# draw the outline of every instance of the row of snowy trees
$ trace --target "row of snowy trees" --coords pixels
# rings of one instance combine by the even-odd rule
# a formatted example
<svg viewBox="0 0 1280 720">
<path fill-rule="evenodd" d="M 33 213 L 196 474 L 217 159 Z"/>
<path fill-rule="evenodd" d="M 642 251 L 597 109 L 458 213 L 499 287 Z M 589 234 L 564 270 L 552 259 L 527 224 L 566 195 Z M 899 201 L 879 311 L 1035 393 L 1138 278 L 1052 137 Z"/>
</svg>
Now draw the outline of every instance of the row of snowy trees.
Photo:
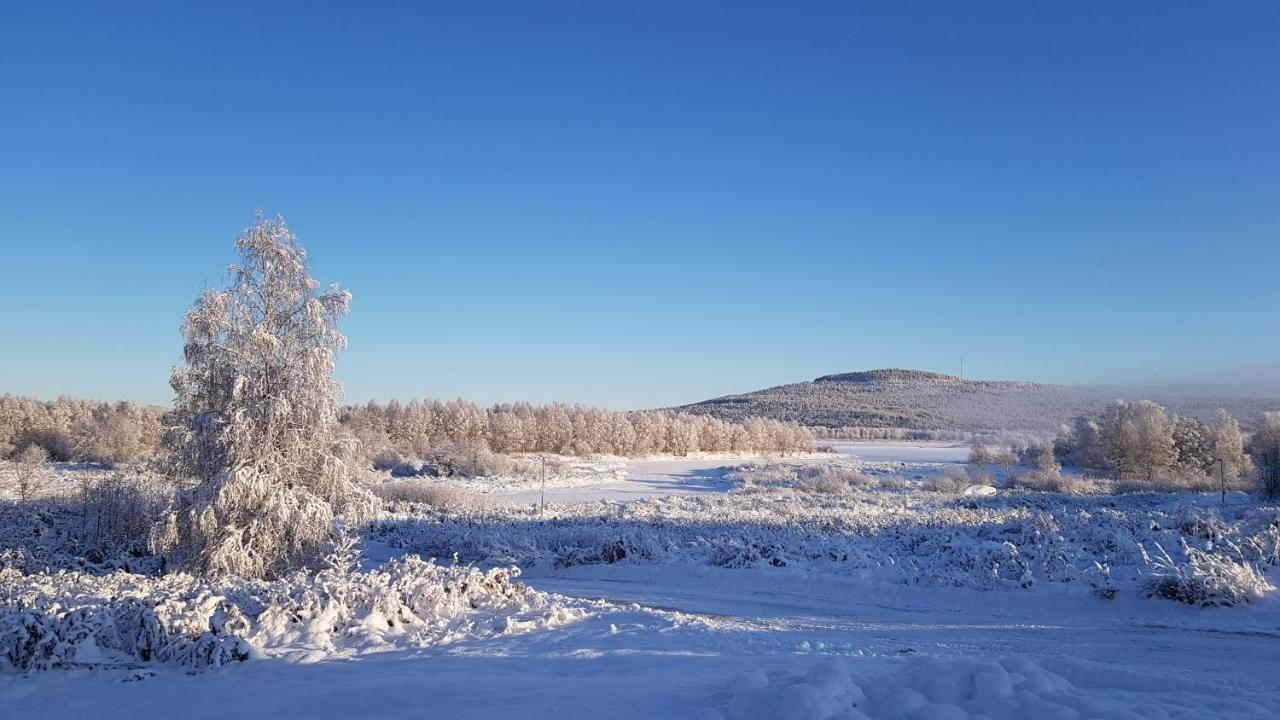
<svg viewBox="0 0 1280 720">
<path fill-rule="evenodd" d="M 30 447 L 39 447 L 49 459 L 56 461 L 80 461 L 104 463 L 131 462 L 148 458 L 155 452 L 159 435 L 161 410 L 128 402 L 109 403 L 63 398 L 51 401 L 3 394 L 0 398 L 0 459 L 15 458 Z"/>
<path fill-rule="evenodd" d="M 813 433 L 795 423 L 753 418 L 737 423 L 672 411 L 617 412 L 575 405 L 515 403 L 484 408 L 462 399 L 451 401 L 374 402 L 341 410 L 338 422 L 360 441 L 364 456 L 371 458 L 387 451 L 420 458 L 438 446 L 483 444 L 496 453 L 549 452 L 573 455 L 612 454 L 631 456 L 659 453 L 684 455 L 694 452 L 757 452 L 792 453 L 813 450 Z M 6 395 L 0 397 L 0 459 L 15 459 L 29 447 L 39 448 L 52 461 L 81 461 L 111 464 L 145 460 L 157 455 L 166 411 L 129 402 L 107 403 L 64 398 L 52 401 Z"/>
<path fill-rule="evenodd" d="M 1150 401 L 1136 402 L 1116 401 L 1097 414 L 1079 416 L 1070 424 L 1063 427 L 1054 444 L 1054 454 L 1061 462 L 1083 469 L 1104 473 L 1116 478 L 1149 480 L 1171 472 L 1206 474 L 1217 473 L 1219 460 L 1227 477 L 1240 478 L 1254 471 L 1238 422 L 1223 409 L 1212 424 L 1196 418 L 1169 414 L 1164 407 Z"/>
<path fill-rule="evenodd" d="M 465 401 L 412 401 L 404 405 L 394 400 L 382 405 L 374 402 L 345 409 L 342 420 L 346 427 L 358 437 L 369 455 L 387 451 L 420 458 L 438 445 L 483 443 L 496 453 L 547 452 L 571 455 L 610 454 L 633 456 L 660 453 L 683 455 L 695 452 L 766 452 L 786 454 L 813 450 L 813 434 L 796 423 L 754 418 L 737 423 L 672 411 L 620 412 L 560 403 L 537 405 L 526 403 L 502 404 L 487 408 Z"/>
</svg>

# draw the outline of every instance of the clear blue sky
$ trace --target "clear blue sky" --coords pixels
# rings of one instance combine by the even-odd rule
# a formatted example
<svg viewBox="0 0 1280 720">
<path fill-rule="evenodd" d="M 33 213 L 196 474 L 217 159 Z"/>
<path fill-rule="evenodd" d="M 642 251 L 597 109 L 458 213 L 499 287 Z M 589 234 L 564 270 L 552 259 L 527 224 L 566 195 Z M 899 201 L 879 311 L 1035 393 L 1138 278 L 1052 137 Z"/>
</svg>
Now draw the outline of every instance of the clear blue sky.
<svg viewBox="0 0 1280 720">
<path fill-rule="evenodd" d="M 1067 381 L 1168 378 L 1277 362 L 1280 353 L 1280 4 L 1273 2 L 872 3 L 620 2 L 349 3 L 6 3 L 0 10 L 0 392 L 169 402 L 168 370 L 180 357 L 180 316 L 205 285 L 220 283 L 236 235 L 257 209 L 283 213 L 311 253 L 318 280 L 340 282 L 354 293 L 349 350 L 338 361 L 348 400 L 463 396 L 479 401 L 560 399 L 624 408 L 669 405 L 842 371 L 893 366 L 956 372 L 963 353 L 969 376 Z"/>
</svg>

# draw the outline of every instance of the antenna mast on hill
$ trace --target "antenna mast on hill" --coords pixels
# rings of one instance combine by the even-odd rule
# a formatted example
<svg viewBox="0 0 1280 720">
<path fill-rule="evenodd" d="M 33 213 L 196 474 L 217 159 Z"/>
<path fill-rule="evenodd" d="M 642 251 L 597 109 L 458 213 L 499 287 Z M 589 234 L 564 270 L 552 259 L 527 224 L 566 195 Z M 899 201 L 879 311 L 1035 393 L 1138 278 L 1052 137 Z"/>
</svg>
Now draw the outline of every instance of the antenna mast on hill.
<svg viewBox="0 0 1280 720">
<path fill-rule="evenodd" d="M 960 378 L 963 379 L 964 377 L 964 357 L 962 354 L 960 357 Z"/>
</svg>

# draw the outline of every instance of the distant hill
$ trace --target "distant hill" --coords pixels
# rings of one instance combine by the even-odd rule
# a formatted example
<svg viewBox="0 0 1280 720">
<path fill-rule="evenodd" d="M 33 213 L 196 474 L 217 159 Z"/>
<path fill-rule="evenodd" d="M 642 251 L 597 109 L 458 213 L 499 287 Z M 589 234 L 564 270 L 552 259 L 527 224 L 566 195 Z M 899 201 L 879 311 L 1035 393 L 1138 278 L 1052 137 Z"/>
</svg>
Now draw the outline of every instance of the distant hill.
<svg viewBox="0 0 1280 720">
<path fill-rule="evenodd" d="M 971 380 L 938 373 L 899 369 L 884 369 L 822 376 L 814 380 L 712 399 L 678 408 L 689 412 L 734 420 L 754 416 L 791 420 L 807 425 L 833 428 L 846 426 L 975 432 L 1006 430 L 1049 431 L 1082 412 L 1095 410 L 1116 399 L 1157 401 L 1175 413 L 1211 419 L 1220 407 L 1228 410 L 1247 427 L 1265 411 L 1280 410 L 1280 392 L 1221 385 L 1181 386 L 1103 386 L 1061 385 L 1012 381 Z"/>
</svg>

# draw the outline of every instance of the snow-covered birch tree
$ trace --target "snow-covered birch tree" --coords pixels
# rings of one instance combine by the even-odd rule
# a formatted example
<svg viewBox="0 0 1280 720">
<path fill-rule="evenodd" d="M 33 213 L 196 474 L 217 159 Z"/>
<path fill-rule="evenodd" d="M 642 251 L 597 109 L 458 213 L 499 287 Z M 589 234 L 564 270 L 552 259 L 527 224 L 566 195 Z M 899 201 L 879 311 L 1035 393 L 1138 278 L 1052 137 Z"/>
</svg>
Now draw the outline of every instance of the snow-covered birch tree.
<svg viewBox="0 0 1280 720">
<path fill-rule="evenodd" d="M 230 267 L 228 288 L 206 291 L 189 310 L 182 326 L 185 362 L 171 376 L 176 406 L 167 421 L 164 442 L 174 475 L 197 482 L 193 489 L 179 494 L 172 509 L 153 532 L 152 547 L 177 565 L 202 573 L 273 576 L 301 566 L 315 567 L 329 543 L 334 516 L 342 515 L 349 526 L 373 514 L 374 499 L 352 483 L 354 441 L 339 426 L 332 358 L 347 344 L 337 325 L 349 309 L 350 293 L 335 286 L 324 290 L 311 278 L 305 252 L 280 216 L 269 220 L 259 213 L 256 222 L 235 241 L 241 262 Z"/>
</svg>

